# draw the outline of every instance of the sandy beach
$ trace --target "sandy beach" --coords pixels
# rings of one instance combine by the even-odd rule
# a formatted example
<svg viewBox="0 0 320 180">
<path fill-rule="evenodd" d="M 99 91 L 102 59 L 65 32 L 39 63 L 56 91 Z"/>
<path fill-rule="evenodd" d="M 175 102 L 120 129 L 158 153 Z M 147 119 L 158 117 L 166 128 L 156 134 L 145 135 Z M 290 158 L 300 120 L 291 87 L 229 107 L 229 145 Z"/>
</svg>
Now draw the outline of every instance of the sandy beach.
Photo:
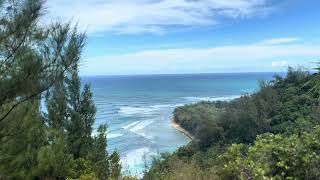
<svg viewBox="0 0 320 180">
<path fill-rule="evenodd" d="M 193 140 L 194 138 L 188 131 L 183 128 L 178 124 L 176 123 L 172 120 L 170 124 L 170 128 L 171 127 L 175 129 L 181 133 L 182 134 L 186 136 L 187 137 L 189 138 L 187 139 Z"/>
</svg>

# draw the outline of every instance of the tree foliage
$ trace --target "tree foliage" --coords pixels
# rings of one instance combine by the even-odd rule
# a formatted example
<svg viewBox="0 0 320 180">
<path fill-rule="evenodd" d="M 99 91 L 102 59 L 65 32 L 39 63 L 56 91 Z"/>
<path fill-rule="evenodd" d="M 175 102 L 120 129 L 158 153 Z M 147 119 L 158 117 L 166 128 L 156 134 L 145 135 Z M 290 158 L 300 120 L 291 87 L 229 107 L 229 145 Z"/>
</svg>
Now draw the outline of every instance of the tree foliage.
<svg viewBox="0 0 320 180">
<path fill-rule="evenodd" d="M 58 23 L 43 27 L 39 26 L 39 19 L 43 13 L 43 0 L 3 0 L 0 5 L 1 10 L 0 23 L 1 26 L 0 33 L 0 105 L 1 111 L 0 122 L 4 120 L 19 104 L 32 98 L 38 97 L 42 93 L 48 90 L 54 84 L 62 79 L 66 70 L 75 65 L 79 62 L 81 52 L 84 45 L 85 35 L 77 32 L 76 28 L 72 28 L 69 24 L 64 24 Z M 3 106 L 10 106 L 4 110 Z"/>
<path fill-rule="evenodd" d="M 73 27 L 69 24 L 59 23 L 48 25 L 40 25 L 41 17 L 44 13 L 43 0 L 0 0 L 0 128 L 0 179 L 117 179 L 121 177 L 121 169 L 118 153 L 113 153 L 110 157 L 107 152 L 106 125 L 101 125 L 97 131 L 97 135 L 93 137 L 94 131 L 93 126 L 95 119 L 96 108 L 93 101 L 93 95 L 88 84 L 81 86 L 81 81 L 78 72 L 78 67 L 81 57 L 82 50 L 85 44 L 85 34 L 78 32 L 77 27 Z M 45 102 L 41 100 L 45 96 Z"/>
<path fill-rule="evenodd" d="M 320 164 L 320 145 L 319 140 L 320 132 L 320 128 L 318 125 L 313 131 L 304 133 L 301 136 L 295 135 L 288 137 L 278 134 L 269 134 L 259 135 L 253 145 L 247 148 L 242 144 L 235 144 L 230 147 L 227 152 L 219 157 L 223 165 L 219 173 L 223 177 L 227 179 L 292 179 L 296 178 L 303 179 L 316 179 L 319 177 L 319 173 L 318 169 Z"/>
</svg>

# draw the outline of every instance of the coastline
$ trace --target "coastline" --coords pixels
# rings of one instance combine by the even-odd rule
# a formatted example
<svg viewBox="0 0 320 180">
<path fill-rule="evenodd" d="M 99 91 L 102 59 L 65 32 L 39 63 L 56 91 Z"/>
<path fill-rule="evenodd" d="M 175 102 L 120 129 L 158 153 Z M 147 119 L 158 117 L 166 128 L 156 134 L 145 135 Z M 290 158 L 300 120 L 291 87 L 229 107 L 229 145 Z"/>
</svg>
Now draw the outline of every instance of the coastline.
<svg viewBox="0 0 320 180">
<path fill-rule="evenodd" d="M 181 127 L 178 123 L 174 122 L 174 120 L 172 120 L 170 124 L 170 127 L 175 129 L 182 134 L 187 137 L 190 141 L 194 140 L 194 136 L 191 135 L 188 131 Z"/>
</svg>

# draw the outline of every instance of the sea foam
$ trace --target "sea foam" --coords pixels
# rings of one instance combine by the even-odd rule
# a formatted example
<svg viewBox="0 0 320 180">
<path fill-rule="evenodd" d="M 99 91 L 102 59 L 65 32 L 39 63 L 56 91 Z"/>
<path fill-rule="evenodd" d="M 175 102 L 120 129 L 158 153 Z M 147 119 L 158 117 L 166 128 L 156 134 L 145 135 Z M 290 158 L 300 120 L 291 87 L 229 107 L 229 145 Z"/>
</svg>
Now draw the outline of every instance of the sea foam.
<svg viewBox="0 0 320 180">
<path fill-rule="evenodd" d="M 137 134 L 151 140 L 152 138 L 152 137 L 146 134 L 143 130 L 145 128 L 154 122 L 154 120 L 145 120 L 143 121 L 136 121 L 131 123 L 127 125 L 122 127 L 124 129 L 128 130 L 133 133 Z"/>
<path fill-rule="evenodd" d="M 239 95 L 233 95 L 231 96 L 214 97 L 185 97 L 183 98 L 189 101 L 195 102 L 202 101 L 229 101 L 242 97 Z"/>
<path fill-rule="evenodd" d="M 131 128 L 129 129 L 131 132 L 135 132 L 139 131 L 143 129 L 154 122 L 153 120 L 144 120 L 146 121 L 141 121 L 135 125 Z"/>
<path fill-rule="evenodd" d="M 111 133 L 106 136 L 108 137 L 106 138 L 111 139 L 123 136 L 123 134 L 117 133 Z"/>
<path fill-rule="evenodd" d="M 130 151 L 126 154 L 125 155 L 123 159 L 121 159 L 121 162 L 124 164 L 132 165 L 139 164 L 143 163 L 143 156 L 148 155 L 146 154 L 150 153 L 150 149 L 146 147 L 142 147 L 144 148 L 133 149 L 135 150 Z"/>
<path fill-rule="evenodd" d="M 129 129 L 129 128 L 134 126 L 140 122 L 141 121 L 137 121 L 133 122 L 127 125 L 122 127 L 124 129 Z"/>
<path fill-rule="evenodd" d="M 161 104 L 159 105 L 143 106 L 139 107 L 133 106 L 124 106 L 119 108 L 118 113 L 124 115 L 128 116 L 137 115 L 150 115 L 160 111 L 165 108 L 171 107 L 174 105 L 165 104 Z"/>
<path fill-rule="evenodd" d="M 118 112 L 119 113 L 125 115 L 129 115 L 144 114 L 150 114 L 153 110 L 154 112 L 154 109 L 146 107 L 131 107 L 123 106 L 125 107 L 121 107 Z"/>
<path fill-rule="evenodd" d="M 135 149 L 125 154 L 121 159 L 122 168 L 123 166 L 126 170 L 126 168 L 130 171 L 129 174 L 134 173 L 137 177 L 142 178 L 145 165 L 144 163 L 147 163 L 149 166 L 152 160 L 153 159 L 148 158 L 148 157 L 157 155 L 155 154 L 157 153 L 151 152 L 150 148 L 146 147 L 142 147 L 142 148 Z"/>
</svg>

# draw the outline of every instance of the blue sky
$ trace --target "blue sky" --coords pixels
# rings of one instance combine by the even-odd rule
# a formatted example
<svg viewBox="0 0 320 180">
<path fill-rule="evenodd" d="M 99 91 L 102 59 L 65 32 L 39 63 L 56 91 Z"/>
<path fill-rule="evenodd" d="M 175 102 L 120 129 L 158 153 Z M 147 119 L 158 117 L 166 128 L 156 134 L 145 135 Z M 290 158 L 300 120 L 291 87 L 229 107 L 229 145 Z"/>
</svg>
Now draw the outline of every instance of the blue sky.
<svg viewBox="0 0 320 180">
<path fill-rule="evenodd" d="M 50 19 L 54 21 L 67 21 L 72 20 L 78 23 L 80 30 L 87 32 L 88 38 L 87 46 L 84 52 L 80 71 L 82 75 L 108 75 L 131 74 L 164 74 L 197 73 L 242 72 L 274 72 L 285 71 L 289 65 L 294 66 L 302 65 L 308 68 L 314 66 L 313 62 L 317 61 L 320 56 L 320 1 L 316 0 L 93 0 L 89 1 L 79 0 L 75 1 L 55 0 L 49 0 L 47 4 Z"/>
</svg>

